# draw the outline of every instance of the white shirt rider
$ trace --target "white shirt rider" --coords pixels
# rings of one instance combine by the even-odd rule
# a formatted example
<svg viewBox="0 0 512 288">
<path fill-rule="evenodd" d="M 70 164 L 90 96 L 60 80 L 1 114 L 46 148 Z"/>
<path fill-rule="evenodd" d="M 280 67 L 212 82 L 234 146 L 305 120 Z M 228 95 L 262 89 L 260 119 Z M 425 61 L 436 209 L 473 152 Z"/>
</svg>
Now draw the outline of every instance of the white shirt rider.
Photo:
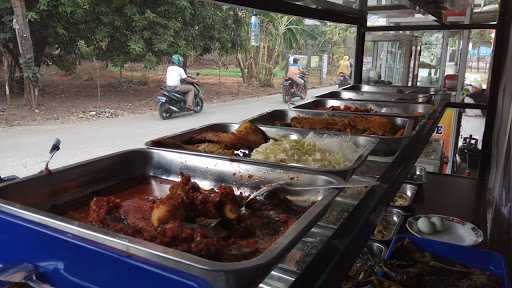
<svg viewBox="0 0 512 288">
<path fill-rule="evenodd" d="M 183 69 L 179 66 L 171 62 L 171 65 L 167 67 L 166 76 L 166 85 L 170 88 L 177 91 L 184 93 L 186 100 L 186 105 L 188 110 L 193 110 L 193 101 L 195 90 L 193 86 L 189 84 L 184 84 L 188 82 L 191 83 L 197 83 L 197 81 L 188 77 Z M 185 80 L 183 85 L 181 80 Z"/>
<path fill-rule="evenodd" d="M 187 76 L 185 72 L 182 68 L 178 66 L 172 65 L 167 68 L 166 77 L 166 85 L 175 88 L 181 85 L 181 80 L 182 80 L 188 77 Z"/>
</svg>

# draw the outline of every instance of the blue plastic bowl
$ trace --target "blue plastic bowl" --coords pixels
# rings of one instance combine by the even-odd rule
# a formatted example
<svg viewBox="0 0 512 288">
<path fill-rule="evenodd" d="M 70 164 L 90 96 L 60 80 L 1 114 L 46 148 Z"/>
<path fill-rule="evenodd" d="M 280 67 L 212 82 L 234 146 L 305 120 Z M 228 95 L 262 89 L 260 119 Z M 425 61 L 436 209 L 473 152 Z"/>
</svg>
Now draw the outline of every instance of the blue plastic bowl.
<svg viewBox="0 0 512 288">
<path fill-rule="evenodd" d="M 467 247 L 428 239 L 420 238 L 410 235 L 398 235 L 393 239 L 385 259 L 391 259 L 393 254 L 394 249 L 398 243 L 406 239 L 410 240 L 419 248 L 434 255 L 451 261 L 494 274 L 502 280 L 502 288 L 511 288 L 505 257 L 495 252 L 488 250 Z"/>
</svg>

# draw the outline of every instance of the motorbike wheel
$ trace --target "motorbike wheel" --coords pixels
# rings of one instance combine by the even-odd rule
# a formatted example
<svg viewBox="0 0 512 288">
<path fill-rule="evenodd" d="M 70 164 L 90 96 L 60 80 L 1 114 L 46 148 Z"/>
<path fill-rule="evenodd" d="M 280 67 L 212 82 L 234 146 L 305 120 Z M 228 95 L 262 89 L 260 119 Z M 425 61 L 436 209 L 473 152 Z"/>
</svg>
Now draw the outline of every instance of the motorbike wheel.
<svg viewBox="0 0 512 288">
<path fill-rule="evenodd" d="M 305 84 L 304 85 L 300 90 L 299 95 L 300 93 L 300 99 L 302 100 L 306 99 L 307 95 L 307 88 Z"/>
<path fill-rule="evenodd" d="M 203 110 L 204 104 L 204 102 L 202 98 L 200 97 L 198 97 L 194 99 L 194 113 L 199 113 Z"/>
<path fill-rule="evenodd" d="M 158 111 L 159 115 L 162 120 L 167 120 L 173 117 L 173 111 L 172 109 L 168 103 L 160 102 L 158 105 Z"/>
<path fill-rule="evenodd" d="M 291 90 L 289 86 L 283 86 L 282 97 L 283 95 L 283 102 L 286 104 L 290 102 L 291 98 L 291 93 L 290 89 Z"/>
</svg>

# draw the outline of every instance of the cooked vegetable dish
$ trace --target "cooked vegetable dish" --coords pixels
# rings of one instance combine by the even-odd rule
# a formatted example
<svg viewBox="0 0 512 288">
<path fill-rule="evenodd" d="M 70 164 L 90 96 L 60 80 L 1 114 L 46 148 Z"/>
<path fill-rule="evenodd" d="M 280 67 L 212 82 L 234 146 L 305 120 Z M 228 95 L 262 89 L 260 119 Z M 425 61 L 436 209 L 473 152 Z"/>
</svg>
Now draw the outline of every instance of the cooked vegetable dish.
<svg viewBox="0 0 512 288">
<path fill-rule="evenodd" d="M 169 247 L 215 261 L 234 262 L 252 258 L 262 253 L 290 227 L 308 208 L 297 206 L 279 193 L 272 193 L 264 199 L 254 199 L 245 204 L 246 212 L 241 214 L 241 206 L 246 196 L 236 195 L 232 187 L 223 185 L 216 189 L 204 190 L 187 175 L 181 175 L 181 180 L 172 184 L 167 195 L 159 199 L 148 193 L 139 193 L 135 190 L 123 195 L 122 192 L 113 196 L 95 197 L 85 209 L 77 209 L 66 212 L 65 216 L 109 230 Z"/>
<path fill-rule="evenodd" d="M 268 143 L 262 145 L 253 151 L 251 155 L 251 159 L 288 164 L 297 164 L 315 168 L 332 169 L 341 169 L 350 166 L 359 154 L 359 149 L 353 144 L 346 140 L 327 137 L 317 137 L 312 134 L 304 139 L 279 139 L 276 141 L 272 140 Z"/>
<path fill-rule="evenodd" d="M 224 132 L 209 131 L 199 132 L 180 143 L 170 139 L 161 139 L 153 142 L 157 147 L 179 149 L 203 153 L 234 157 L 234 156 L 284 164 L 294 164 L 307 166 L 311 168 L 336 169 L 342 169 L 350 166 L 359 157 L 361 149 L 355 145 L 346 137 L 322 136 L 311 134 L 302 139 L 270 138 L 261 128 L 245 120 L 235 131 L 230 133 Z"/>
</svg>

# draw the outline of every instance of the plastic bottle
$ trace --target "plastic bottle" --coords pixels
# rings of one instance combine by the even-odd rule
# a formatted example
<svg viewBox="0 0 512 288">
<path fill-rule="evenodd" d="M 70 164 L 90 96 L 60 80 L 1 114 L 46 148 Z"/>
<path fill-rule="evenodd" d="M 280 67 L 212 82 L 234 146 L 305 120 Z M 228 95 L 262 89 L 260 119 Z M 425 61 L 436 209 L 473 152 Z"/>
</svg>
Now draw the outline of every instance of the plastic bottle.
<svg viewBox="0 0 512 288">
<path fill-rule="evenodd" d="M 260 20 L 257 15 L 255 11 L 253 11 L 250 24 L 251 24 L 250 35 L 250 42 L 252 46 L 259 46 L 260 42 Z"/>
</svg>

